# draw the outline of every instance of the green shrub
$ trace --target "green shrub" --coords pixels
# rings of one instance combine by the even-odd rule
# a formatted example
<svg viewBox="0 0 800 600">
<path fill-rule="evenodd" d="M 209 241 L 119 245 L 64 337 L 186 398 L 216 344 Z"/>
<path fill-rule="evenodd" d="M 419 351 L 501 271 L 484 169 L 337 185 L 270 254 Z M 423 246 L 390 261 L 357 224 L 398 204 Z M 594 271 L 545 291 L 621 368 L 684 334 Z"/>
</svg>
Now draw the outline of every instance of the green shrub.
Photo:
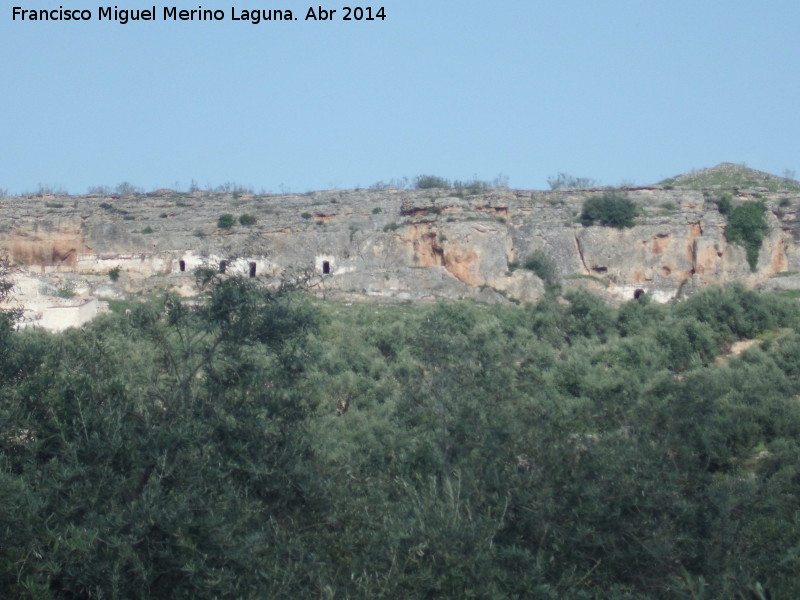
<svg viewBox="0 0 800 600">
<path fill-rule="evenodd" d="M 394 222 L 388 224 L 384 226 L 383 230 L 384 232 L 388 232 L 397 230 L 400 226 L 398 223 Z"/>
<path fill-rule="evenodd" d="M 426 189 L 435 189 L 439 188 L 444 189 L 449 189 L 451 186 L 451 182 L 444 178 L 433 175 L 419 175 L 414 180 L 414 188 L 419 190 Z"/>
<path fill-rule="evenodd" d="M 524 264 L 525 268 L 532 271 L 544 282 L 547 287 L 552 287 L 558 284 L 558 270 L 557 265 L 553 258 L 542 250 L 536 250 L 527 258 Z"/>
<path fill-rule="evenodd" d="M 231 214 L 227 213 L 220 216 L 217 223 L 218 228 L 225 229 L 229 229 L 233 227 L 235 223 L 235 217 Z"/>
<path fill-rule="evenodd" d="M 743 245 L 746 249 L 748 262 L 752 271 L 756 270 L 759 252 L 763 238 L 769 233 L 769 227 L 765 219 L 766 206 L 760 202 L 747 202 L 731 210 L 725 232 L 727 242 Z"/>
<path fill-rule="evenodd" d="M 118 266 L 113 268 L 108 271 L 108 275 L 111 281 L 115 282 L 119 279 L 121 271 L 121 268 Z"/>
<path fill-rule="evenodd" d="M 61 285 L 54 287 L 45 285 L 40 288 L 40 293 L 65 299 L 69 299 L 76 296 L 75 288 L 76 286 L 74 281 L 64 281 Z"/>
<path fill-rule="evenodd" d="M 731 213 L 732 207 L 732 196 L 729 192 L 725 192 L 720 195 L 716 202 L 718 210 L 722 215 L 727 215 Z"/>
<path fill-rule="evenodd" d="M 303 212 L 301 215 L 302 218 L 307 220 L 312 218 L 313 215 L 312 214 L 307 212 Z"/>
<path fill-rule="evenodd" d="M 615 326 L 615 315 L 607 304 L 596 295 L 584 289 L 575 289 L 567 292 L 564 296 L 569 303 L 567 310 L 568 319 L 564 325 L 566 332 L 570 335 L 599 338 L 604 339 L 611 333 Z"/>
<path fill-rule="evenodd" d="M 782 198 L 779 202 L 779 206 L 783 208 L 785 208 L 791 206 L 792 202 L 789 198 Z"/>
<path fill-rule="evenodd" d="M 666 212 L 671 213 L 675 212 L 678 208 L 676 204 L 673 202 L 668 201 L 666 202 L 661 203 L 660 208 L 661 208 Z"/>
<path fill-rule="evenodd" d="M 637 212 L 636 206 L 631 200 L 612 191 L 588 198 L 584 202 L 583 208 L 579 221 L 585 226 L 592 226 L 596 221 L 599 225 L 620 228 L 634 226 L 633 220 Z"/>
<path fill-rule="evenodd" d="M 248 214 L 244 214 L 239 217 L 239 223 L 244 226 L 254 226 L 257 220 L 255 216 Z"/>
<path fill-rule="evenodd" d="M 379 214 L 382 212 L 382 208 L 380 207 L 374 207 L 371 212 L 375 215 Z"/>
<path fill-rule="evenodd" d="M 151 226 L 148 225 L 143 229 L 141 231 L 142 234 L 150 234 L 154 233 L 154 231 Z"/>
</svg>

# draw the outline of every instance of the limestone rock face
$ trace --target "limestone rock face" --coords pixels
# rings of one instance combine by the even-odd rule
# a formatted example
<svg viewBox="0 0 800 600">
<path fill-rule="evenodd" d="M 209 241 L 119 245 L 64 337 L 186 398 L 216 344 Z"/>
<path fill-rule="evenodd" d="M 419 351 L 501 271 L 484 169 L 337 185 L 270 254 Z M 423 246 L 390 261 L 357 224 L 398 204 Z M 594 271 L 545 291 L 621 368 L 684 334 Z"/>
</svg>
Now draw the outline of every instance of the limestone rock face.
<svg viewBox="0 0 800 600">
<path fill-rule="evenodd" d="M 621 189 L 640 209 L 634 228 L 584 227 L 576 220 L 585 199 L 603 190 L 538 192 L 497 189 L 471 195 L 466 190 L 357 190 L 285 195 L 240 195 L 203 192 L 183 193 L 160 190 L 156 193 L 121 197 L 108 196 L 20 197 L 0 199 L 0 247 L 34 284 L 21 287 L 34 297 L 37 286 L 57 287 L 65 282 L 94 296 L 169 288 L 191 295 L 193 270 L 201 266 L 257 277 L 280 277 L 292 271 L 307 270 L 315 273 L 314 290 L 332 297 L 380 300 L 473 299 L 488 301 L 534 301 L 544 295 L 545 285 L 534 272 L 518 268 L 533 251 L 542 250 L 555 261 L 563 286 L 587 285 L 612 298 L 629 299 L 638 288 L 663 301 L 708 285 L 737 280 L 770 287 L 771 276 L 800 270 L 798 213 L 800 194 L 787 192 L 740 192 L 733 202 L 765 201 L 770 231 L 761 248 L 756 271 L 749 269 L 744 248 L 725 241 L 726 219 L 718 211 L 711 192 L 654 188 Z M 254 225 L 220 229 L 216 221 L 225 214 L 255 216 Z M 792 285 L 793 278 L 782 278 L 781 286 Z M 120 277 L 111 282 L 111 271 Z"/>
</svg>

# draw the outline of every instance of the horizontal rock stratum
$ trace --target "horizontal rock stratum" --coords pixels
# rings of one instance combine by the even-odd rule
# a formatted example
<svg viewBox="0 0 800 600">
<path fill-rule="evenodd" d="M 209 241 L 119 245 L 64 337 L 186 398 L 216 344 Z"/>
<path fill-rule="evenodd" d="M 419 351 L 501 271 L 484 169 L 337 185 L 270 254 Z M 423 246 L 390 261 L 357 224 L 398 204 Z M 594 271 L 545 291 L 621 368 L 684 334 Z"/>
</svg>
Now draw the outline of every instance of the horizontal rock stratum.
<svg viewBox="0 0 800 600">
<path fill-rule="evenodd" d="M 555 261 L 563 285 L 588 285 L 613 298 L 628 299 L 640 288 L 660 302 L 708 285 L 740 280 L 751 286 L 764 285 L 777 273 L 800 271 L 798 212 L 800 193 L 742 189 L 732 195 L 732 202 L 764 201 L 769 232 L 762 245 L 755 272 L 750 270 L 744 248 L 725 241 L 726 219 L 718 210 L 714 191 L 641 187 L 616 189 L 640 208 L 633 228 L 583 227 L 577 218 L 586 199 L 607 190 L 520 191 L 503 188 L 476 192 L 452 189 L 323 191 L 304 194 L 260 195 L 203 192 L 181 193 L 168 190 L 125 196 L 27 196 L 0 199 L 0 248 L 21 270 L 19 299 L 26 305 L 68 285 L 77 297 L 108 297 L 155 289 L 173 288 L 180 293 L 193 293 L 193 269 L 202 266 L 258 277 L 279 277 L 291 271 L 313 271 L 315 290 L 331 297 L 404 300 L 468 298 L 489 301 L 532 301 L 544 294 L 544 284 L 533 272 L 518 267 L 533 251 L 541 250 Z M 237 222 L 229 230 L 217 227 L 220 215 L 232 214 Z M 244 214 L 255 218 L 253 225 L 241 225 L 237 219 Z M 793 278 L 785 277 L 778 283 L 785 288 Z M 113 270 L 120 275 L 115 282 L 108 276 Z"/>
</svg>

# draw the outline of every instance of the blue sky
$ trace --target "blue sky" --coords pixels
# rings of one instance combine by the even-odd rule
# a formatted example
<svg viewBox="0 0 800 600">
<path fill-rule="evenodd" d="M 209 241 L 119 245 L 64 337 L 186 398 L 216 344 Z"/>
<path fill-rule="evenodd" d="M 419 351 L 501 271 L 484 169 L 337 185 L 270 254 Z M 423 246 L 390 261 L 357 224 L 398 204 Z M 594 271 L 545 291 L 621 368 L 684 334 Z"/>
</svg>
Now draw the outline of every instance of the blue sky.
<svg viewBox="0 0 800 600">
<path fill-rule="evenodd" d="M 238 0 L 188 3 L 118 0 L 117 7 L 133 9 L 155 5 L 159 21 L 123 24 L 96 21 L 98 0 L 9 0 L 0 7 L 0 188 L 14 194 L 34 190 L 41 184 L 84 194 L 89 187 L 128 181 L 147 190 L 163 187 L 214 186 L 229 182 L 271 192 L 350 188 L 423 173 L 458 179 L 507 177 L 511 187 L 547 189 L 547 178 L 561 172 L 593 178 L 604 184 L 647 183 L 728 160 L 781 175 L 787 169 L 800 173 L 800 34 L 800 1 L 681 1 L 450 1 L 386 0 L 384 21 L 339 21 L 344 4 L 321 3 L 338 11 L 334 22 L 303 21 L 310 4 L 289 0 Z M 92 10 L 91 22 L 12 22 L 14 5 L 29 9 L 59 7 Z M 162 22 L 163 6 L 200 7 L 225 10 L 224 22 Z M 230 21 L 231 9 L 292 9 L 298 21 L 254 24 Z"/>
</svg>

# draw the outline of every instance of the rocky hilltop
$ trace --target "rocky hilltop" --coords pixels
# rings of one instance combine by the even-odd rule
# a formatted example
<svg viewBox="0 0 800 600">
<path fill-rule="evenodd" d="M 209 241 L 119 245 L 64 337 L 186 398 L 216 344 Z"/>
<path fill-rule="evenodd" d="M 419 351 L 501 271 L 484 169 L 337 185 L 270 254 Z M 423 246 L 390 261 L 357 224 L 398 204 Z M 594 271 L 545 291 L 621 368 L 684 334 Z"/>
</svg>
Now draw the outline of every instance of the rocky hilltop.
<svg viewBox="0 0 800 600">
<path fill-rule="evenodd" d="M 639 288 L 661 302 L 706 285 L 740 280 L 751 286 L 800 287 L 790 274 L 800 270 L 798 209 L 800 193 L 797 189 L 771 189 L 769 185 L 732 189 L 728 193 L 733 205 L 750 201 L 764 201 L 769 232 L 761 246 L 755 271 L 750 269 L 744 247 L 725 241 L 726 218 L 718 209 L 721 187 L 701 188 L 696 177 L 684 187 L 678 177 L 663 185 L 614 189 L 639 207 L 633 228 L 584 227 L 578 218 L 585 200 L 608 189 L 529 191 L 507 189 L 339 190 L 300 194 L 266 195 L 159 190 L 148 194 L 63 196 L 32 195 L 0 199 L 0 249 L 20 268 L 17 297 L 27 306 L 54 304 L 53 296 L 75 305 L 82 298 L 112 298 L 141 291 L 170 288 L 187 295 L 194 292 L 192 272 L 200 265 L 255 277 L 277 277 L 304 269 L 312 273 L 315 290 L 330 297 L 395 300 L 454 299 L 468 298 L 489 301 L 532 301 L 544 294 L 544 283 L 534 272 L 519 267 L 533 251 L 541 251 L 554 260 L 563 286 L 588 286 L 611 298 L 629 299 Z M 219 227 L 219 217 L 232 214 L 236 223 L 230 228 Z M 707 171 L 716 177 L 728 164 Z"/>
</svg>

